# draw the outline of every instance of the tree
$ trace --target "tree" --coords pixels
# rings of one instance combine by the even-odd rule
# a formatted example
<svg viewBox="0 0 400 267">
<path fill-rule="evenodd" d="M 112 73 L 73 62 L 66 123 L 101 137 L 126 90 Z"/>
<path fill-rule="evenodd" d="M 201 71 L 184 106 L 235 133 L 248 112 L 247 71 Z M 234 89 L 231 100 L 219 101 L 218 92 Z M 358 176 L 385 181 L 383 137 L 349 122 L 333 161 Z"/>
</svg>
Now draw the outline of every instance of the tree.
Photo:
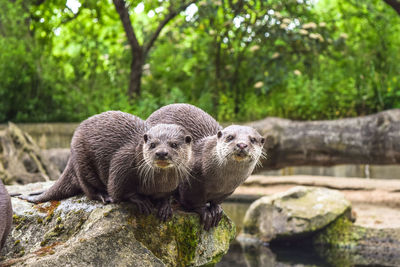
<svg viewBox="0 0 400 267">
<path fill-rule="evenodd" d="M 141 79 L 143 70 L 143 66 L 145 62 L 150 50 L 159 36 L 163 29 L 168 23 L 171 20 L 190 5 L 196 2 L 196 0 L 192 0 L 187 2 L 183 1 L 179 6 L 175 7 L 172 0 L 164 17 L 159 23 L 155 31 L 148 35 L 150 37 L 140 45 L 131 22 L 129 14 L 129 8 L 124 0 L 113 0 L 113 2 L 122 22 L 128 41 L 131 48 L 132 57 L 130 75 L 128 94 L 131 100 L 135 96 L 140 96 L 141 90 Z"/>
<path fill-rule="evenodd" d="M 400 1 L 396 0 L 384 0 L 384 2 L 392 7 L 398 14 L 399 16 L 400 14 Z"/>
</svg>

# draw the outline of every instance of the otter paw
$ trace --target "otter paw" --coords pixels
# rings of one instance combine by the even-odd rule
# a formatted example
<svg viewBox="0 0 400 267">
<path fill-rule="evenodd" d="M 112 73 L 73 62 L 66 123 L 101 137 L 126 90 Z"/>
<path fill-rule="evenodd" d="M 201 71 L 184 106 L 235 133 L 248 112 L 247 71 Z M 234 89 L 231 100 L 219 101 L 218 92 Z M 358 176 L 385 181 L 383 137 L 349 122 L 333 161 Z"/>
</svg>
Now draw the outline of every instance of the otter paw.
<svg viewBox="0 0 400 267">
<path fill-rule="evenodd" d="M 216 227 L 221 219 L 222 217 L 223 211 L 221 205 L 217 204 L 211 204 L 210 209 L 211 217 L 212 215 L 212 220 L 211 227 Z"/>
<path fill-rule="evenodd" d="M 135 204 L 138 208 L 140 213 L 146 215 L 146 216 L 150 214 L 153 206 L 150 200 L 149 199 L 140 197 L 136 195 L 137 196 L 131 196 L 129 199 L 129 201 Z"/>
<path fill-rule="evenodd" d="M 159 219 L 163 222 L 165 222 L 169 219 L 170 219 L 173 213 L 171 205 L 169 201 L 164 201 L 159 207 L 158 211 L 158 215 Z"/>
<path fill-rule="evenodd" d="M 195 210 L 194 211 L 200 215 L 200 223 L 204 225 L 204 229 L 207 231 L 211 228 L 212 224 L 212 217 L 210 212 L 208 208 L 207 207 L 203 207 Z"/>
<path fill-rule="evenodd" d="M 102 193 L 98 193 L 96 197 L 99 200 L 103 202 L 103 204 L 108 204 L 113 203 L 113 199 L 107 194 Z"/>
</svg>

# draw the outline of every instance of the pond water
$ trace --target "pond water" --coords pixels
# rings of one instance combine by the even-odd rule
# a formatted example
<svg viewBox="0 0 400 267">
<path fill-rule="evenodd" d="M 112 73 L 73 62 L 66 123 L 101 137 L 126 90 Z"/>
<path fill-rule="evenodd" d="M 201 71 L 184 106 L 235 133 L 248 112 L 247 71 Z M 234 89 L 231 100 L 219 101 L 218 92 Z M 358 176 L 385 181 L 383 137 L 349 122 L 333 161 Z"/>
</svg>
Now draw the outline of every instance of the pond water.
<svg viewBox="0 0 400 267">
<path fill-rule="evenodd" d="M 244 247 L 237 241 L 233 241 L 227 254 L 223 256 L 222 260 L 215 265 L 218 267 L 276 267 L 285 267 L 294 266 L 292 267 L 309 266 L 321 267 L 330 266 L 339 267 L 362 266 L 397 266 L 390 263 L 398 261 L 390 258 L 397 255 L 370 255 L 371 261 L 360 260 L 358 255 L 353 254 L 351 250 L 320 248 L 315 249 L 309 244 L 304 243 L 276 244 L 262 244 Z M 250 203 L 230 202 L 226 202 L 222 205 L 225 213 L 233 220 L 237 227 L 237 234 L 241 232 L 243 218 Z"/>
</svg>

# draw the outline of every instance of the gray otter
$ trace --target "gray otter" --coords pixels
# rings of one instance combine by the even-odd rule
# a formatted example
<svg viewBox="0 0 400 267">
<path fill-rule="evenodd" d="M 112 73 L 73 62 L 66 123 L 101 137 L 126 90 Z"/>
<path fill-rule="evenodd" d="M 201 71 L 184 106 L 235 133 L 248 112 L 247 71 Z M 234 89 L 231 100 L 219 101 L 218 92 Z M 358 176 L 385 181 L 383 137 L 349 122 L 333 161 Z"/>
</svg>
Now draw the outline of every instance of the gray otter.
<svg viewBox="0 0 400 267">
<path fill-rule="evenodd" d="M 11 229 L 12 223 L 12 211 L 11 200 L 9 195 L 0 178 L 0 250 L 4 245 L 6 241 L 8 235 Z"/>
<path fill-rule="evenodd" d="M 220 205 L 234 190 L 248 178 L 254 169 L 262 155 L 262 149 L 264 142 L 264 138 L 254 129 L 250 127 L 235 125 L 230 126 L 222 130 L 220 125 L 208 114 L 202 110 L 194 106 L 187 104 L 172 104 L 162 108 L 150 115 L 146 122 L 150 127 L 159 123 L 174 123 L 185 127 L 190 134 L 194 137 L 193 149 L 194 157 L 191 168 L 191 179 L 180 184 L 179 189 L 179 202 L 184 208 L 198 213 L 203 223 L 206 230 L 218 225 L 222 215 L 222 209 Z"/>
<path fill-rule="evenodd" d="M 148 130 L 143 120 L 130 114 L 118 111 L 109 111 L 91 117 L 81 123 L 76 130 L 71 141 L 71 154 L 65 170 L 55 184 L 45 192 L 37 196 L 24 196 L 20 198 L 36 203 L 52 200 L 59 200 L 73 196 L 83 192 L 90 199 L 116 203 L 126 200 L 136 203 L 141 212 L 149 215 L 152 204 L 151 199 L 159 204 L 158 215 L 163 222 L 173 214 L 170 204 L 170 197 L 177 188 L 179 183 L 187 177 L 187 165 L 191 157 L 191 138 L 181 126 L 167 124 L 160 124 Z"/>
</svg>

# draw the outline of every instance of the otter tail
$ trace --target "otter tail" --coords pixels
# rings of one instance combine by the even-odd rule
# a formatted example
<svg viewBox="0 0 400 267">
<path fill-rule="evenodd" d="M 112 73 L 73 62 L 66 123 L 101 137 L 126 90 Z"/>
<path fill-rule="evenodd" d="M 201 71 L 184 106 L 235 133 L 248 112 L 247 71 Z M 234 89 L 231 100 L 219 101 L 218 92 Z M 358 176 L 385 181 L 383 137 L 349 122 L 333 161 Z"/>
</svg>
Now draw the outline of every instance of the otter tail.
<svg viewBox="0 0 400 267">
<path fill-rule="evenodd" d="M 49 189 L 38 195 L 34 193 L 27 196 L 18 196 L 18 198 L 26 200 L 33 203 L 38 203 L 45 202 L 53 200 L 60 200 L 74 196 L 82 193 L 82 191 L 77 180 L 76 174 L 72 166 L 71 160 L 70 158 L 65 169 L 58 180 Z"/>
</svg>

